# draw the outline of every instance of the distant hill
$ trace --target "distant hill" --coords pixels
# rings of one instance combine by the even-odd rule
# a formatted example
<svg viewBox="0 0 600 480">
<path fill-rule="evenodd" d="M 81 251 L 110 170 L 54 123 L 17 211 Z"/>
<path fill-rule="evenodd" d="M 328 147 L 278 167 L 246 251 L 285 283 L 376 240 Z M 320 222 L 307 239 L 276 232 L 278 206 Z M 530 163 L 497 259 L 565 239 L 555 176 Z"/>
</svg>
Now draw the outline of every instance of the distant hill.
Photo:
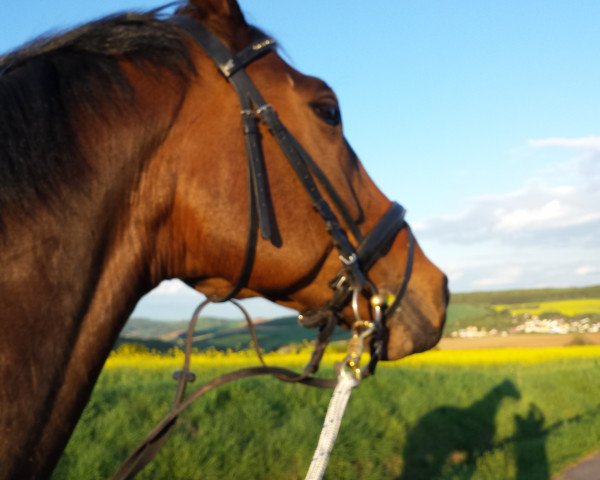
<svg viewBox="0 0 600 480">
<path fill-rule="evenodd" d="M 593 298 L 600 298 L 600 285 L 596 286 L 567 288 L 551 288 L 519 290 L 493 291 L 489 291 L 462 293 L 452 293 L 451 298 L 451 303 L 458 304 L 511 304 L 531 302 L 539 302 L 555 300 L 580 299 Z"/>
<path fill-rule="evenodd" d="M 174 347 L 184 345 L 188 322 L 172 321 L 157 321 L 146 319 L 132 318 L 123 329 L 115 348 L 125 343 L 142 345 L 150 349 L 160 351 L 166 351 Z M 230 349 L 236 351 L 251 348 L 251 339 L 245 321 L 234 321 L 215 318 L 200 318 L 194 336 L 193 347 L 200 349 L 212 348 L 223 351 Z M 296 316 L 284 317 L 256 323 L 255 327 L 261 348 L 266 352 L 273 351 L 290 344 L 298 344 L 308 341 L 313 341 L 318 331 L 307 329 L 299 325 Z M 338 340 L 349 338 L 349 331 L 338 328 L 331 339 Z"/>
<path fill-rule="evenodd" d="M 121 331 L 120 338 L 157 339 L 168 341 L 176 339 L 179 335 L 187 330 L 189 322 L 185 320 L 177 321 L 163 321 L 144 318 L 134 318 L 129 320 Z M 202 317 L 198 319 L 197 328 L 203 330 L 214 328 L 218 329 L 236 327 L 245 324 L 240 320 L 229 320 L 221 318 L 209 317 Z"/>
<path fill-rule="evenodd" d="M 514 290 L 485 292 L 457 293 L 452 295 L 444 335 L 449 336 L 454 332 L 472 326 L 479 328 L 505 330 L 511 329 L 518 321 L 507 306 L 529 304 L 532 308 L 543 302 L 578 299 L 600 299 L 600 285 L 580 288 Z M 142 318 L 131 318 L 123 329 L 116 346 L 126 343 L 143 345 L 150 349 L 164 351 L 183 344 L 188 323 L 187 321 L 159 321 Z M 193 344 L 197 349 L 240 350 L 251 347 L 251 339 L 244 321 L 210 317 L 201 317 L 198 322 Z M 300 326 L 295 315 L 266 321 L 260 321 L 255 324 L 260 345 L 266 351 L 273 351 L 290 344 L 296 344 L 314 340 L 317 331 L 306 329 Z M 349 335 L 348 331 L 338 328 L 332 340 L 348 339 Z M 592 321 L 600 321 L 600 311 L 588 312 Z"/>
</svg>

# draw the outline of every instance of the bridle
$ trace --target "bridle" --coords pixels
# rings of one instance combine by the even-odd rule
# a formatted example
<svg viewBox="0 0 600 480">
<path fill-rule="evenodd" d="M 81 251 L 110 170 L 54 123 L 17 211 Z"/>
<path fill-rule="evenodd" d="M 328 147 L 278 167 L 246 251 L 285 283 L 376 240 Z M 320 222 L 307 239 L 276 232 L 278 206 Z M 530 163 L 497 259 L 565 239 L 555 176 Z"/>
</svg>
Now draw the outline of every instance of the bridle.
<svg viewBox="0 0 600 480">
<path fill-rule="evenodd" d="M 267 37 L 260 38 L 235 55 L 213 34 L 198 22 L 190 17 L 176 15 L 168 19 L 187 32 L 205 51 L 238 94 L 247 155 L 249 175 L 249 225 L 247 243 L 242 269 L 237 281 L 228 293 L 220 297 L 210 297 L 196 309 L 188 327 L 183 368 L 173 375 L 179 383 L 172 408 L 124 462 L 114 476 L 113 480 L 131 479 L 154 457 L 166 440 L 180 413 L 202 395 L 219 386 L 243 378 L 259 375 L 272 375 L 284 381 L 324 388 L 338 387 L 338 380 L 314 377 L 335 326 L 342 321 L 340 313 L 350 302 L 355 318 L 352 328 L 353 333 L 344 367 L 358 380 L 374 373 L 378 360 L 387 358 L 386 348 L 388 335 L 386 320 L 398 309 L 408 286 L 412 270 L 414 251 L 414 237 L 405 220 L 406 210 L 396 202 L 392 202 L 386 213 L 367 235 L 363 236 L 357 224 L 325 174 L 281 122 L 272 106 L 265 101 L 243 68 L 275 48 L 274 40 Z M 319 332 L 311 358 L 301 375 L 286 369 L 268 366 L 264 363 L 250 317 L 246 310 L 233 299 L 247 284 L 252 270 L 257 244 L 259 229 L 263 239 L 273 241 L 272 209 L 269 197 L 258 127 L 259 122 L 265 124 L 282 150 L 310 198 L 313 206 L 323 221 L 341 260 L 341 269 L 330 282 L 333 293 L 332 298 L 319 309 L 298 315 L 300 323 L 308 328 L 319 327 Z M 193 334 L 198 317 L 209 303 L 232 301 L 246 319 L 262 366 L 245 368 L 223 375 L 204 385 L 185 398 L 186 383 L 195 380 L 190 368 Z M 408 249 L 403 280 L 395 295 L 384 295 L 368 278 L 369 269 L 382 257 L 403 227 L 408 231 Z M 326 192 L 359 244 L 355 249 L 333 211 L 321 193 L 318 184 Z M 358 303 L 359 297 L 365 293 L 370 296 L 371 317 L 366 320 L 360 316 Z M 363 343 L 368 337 L 370 344 L 370 363 L 362 370 L 359 363 Z"/>
<path fill-rule="evenodd" d="M 309 369 L 316 370 L 328 340 L 335 326 L 341 322 L 340 311 L 351 302 L 355 318 L 355 328 L 368 329 L 371 336 L 371 361 L 364 374 L 372 374 L 378 360 L 387 358 L 386 348 L 388 333 L 386 321 L 399 307 L 411 277 L 414 252 L 414 237 L 405 220 L 406 210 L 395 201 L 365 238 L 346 206 L 321 169 L 279 119 L 272 105 L 266 102 L 246 72 L 244 67 L 275 49 L 277 43 L 270 37 L 261 37 L 239 52 L 234 54 L 212 33 L 197 21 L 187 16 L 174 15 L 170 20 L 189 34 L 214 62 L 223 76 L 233 87 L 239 97 L 249 172 L 249 192 L 250 198 L 248 239 L 242 270 L 234 287 L 225 296 L 210 299 L 217 302 L 230 300 L 247 284 L 252 270 L 259 229 L 264 240 L 273 240 L 272 214 L 258 127 L 262 122 L 274 137 L 303 186 L 332 240 L 342 265 L 340 271 L 330 282 L 333 293 L 332 299 L 319 309 L 299 314 L 299 322 L 308 328 L 319 327 L 319 336 Z M 378 259 L 383 256 L 397 235 L 405 227 L 408 233 L 408 251 L 402 283 L 395 294 L 382 295 L 368 277 L 368 272 Z M 318 185 L 322 187 L 336 207 L 346 225 L 360 244 L 353 246 L 329 204 L 320 192 Z M 371 318 L 364 321 L 359 313 L 358 298 L 363 292 L 370 296 Z"/>
</svg>

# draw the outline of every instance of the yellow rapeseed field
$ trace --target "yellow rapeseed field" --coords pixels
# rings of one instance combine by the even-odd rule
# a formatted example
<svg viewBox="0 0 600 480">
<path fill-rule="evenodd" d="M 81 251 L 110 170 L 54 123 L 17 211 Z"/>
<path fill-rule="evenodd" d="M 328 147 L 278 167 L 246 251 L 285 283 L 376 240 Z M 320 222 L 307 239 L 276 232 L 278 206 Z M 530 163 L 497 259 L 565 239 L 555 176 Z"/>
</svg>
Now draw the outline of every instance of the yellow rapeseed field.
<svg viewBox="0 0 600 480">
<path fill-rule="evenodd" d="M 584 358 L 600 358 L 600 345 L 586 346 L 552 347 L 528 348 L 505 348 L 470 350 L 464 350 L 444 351 L 436 350 L 411 356 L 398 362 L 394 362 L 394 365 L 409 365 L 413 366 L 424 365 L 476 365 L 519 364 L 536 364 L 551 361 Z"/>
<path fill-rule="evenodd" d="M 600 345 L 584 346 L 530 348 L 507 348 L 472 350 L 457 350 L 449 351 L 435 350 L 410 356 L 397 362 L 383 362 L 379 365 L 389 367 L 431 365 L 475 365 L 479 366 L 505 364 L 536 364 L 551 361 L 582 358 L 600 358 Z M 179 368 L 183 361 L 183 355 L 181 351 L 174 350 L 168 354 L 160 354 L 148 352 L 141 352 L 125 348 L 110 355 L 105 368 L 131 367 L 145 369 Z M 199 366 L 206 368 L 221 366 L 239 368 L 259 364 L 256 354 L 251 350 L 237 352 L 226 352 L 210 351 L 194 353 L 192 360 L 192 367 Z M 310 348 L 304 348 L 296 352 L 286 353 L 275 352 L 263 355 L 268 365 L 287 367 L 300 367 L 309 360 Z M 332 351 L 325 354 L 322 362 L 324 366 L 343 360 L 344 354 L 338 351 Z"/>
</svg>

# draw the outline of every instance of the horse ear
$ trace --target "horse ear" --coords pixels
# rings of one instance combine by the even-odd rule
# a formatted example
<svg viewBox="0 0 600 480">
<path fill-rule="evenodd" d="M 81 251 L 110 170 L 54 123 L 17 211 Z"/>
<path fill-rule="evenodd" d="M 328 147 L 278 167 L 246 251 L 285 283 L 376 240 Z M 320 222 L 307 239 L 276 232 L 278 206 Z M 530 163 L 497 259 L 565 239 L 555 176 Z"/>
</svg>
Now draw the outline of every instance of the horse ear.
<svg viewBox="0 0 600 480">
<path fill-rule="evenodd" d="M 194 7 L 197 14 L 201 20 L 210 20 L 218 18 L 223 20 L 227 20 L 233 24 L 238 26 L 246 23 L 242 12 L 236 0 L 189 0 L 190 5 Z"/>
<path fill-rule="evenodd" d="M 190 15 L 198 20 L 207 28 L 219 36 L 227 45 L 231 50 L 238 50 L 244 47 L 249 41 L 248 34 L 249 29 L 239 6 L 236 0 L 188 0 L 188 4 L 178 10 L 178 13 Z"/>
</svg>

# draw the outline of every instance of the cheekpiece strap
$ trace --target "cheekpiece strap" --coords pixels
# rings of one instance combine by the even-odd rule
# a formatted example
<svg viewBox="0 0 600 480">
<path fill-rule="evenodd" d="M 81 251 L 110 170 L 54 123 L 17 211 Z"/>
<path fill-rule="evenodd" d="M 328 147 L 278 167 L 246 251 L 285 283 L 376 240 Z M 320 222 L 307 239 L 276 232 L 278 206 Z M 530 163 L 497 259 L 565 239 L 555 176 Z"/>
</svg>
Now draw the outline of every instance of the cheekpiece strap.
<svg viewBox="0 0 600 480">
<path fill-rule="evenodd" d="M 241 69 L 258 58 L 273 50 L 276 46 L 276 42 L 271 38 L 265 37 L 256 41 L 238 53 L 234 54 L 228 50 L 226 46 L 215 36 L 209 31 L 201 26 L 197 21 L 190 17 L 175 15 L 169 20 L 182 28 L 196 40 L 211 57 L 217 65 L 222 74 L 228 79 L 234 74 Z"/>
</svg>

